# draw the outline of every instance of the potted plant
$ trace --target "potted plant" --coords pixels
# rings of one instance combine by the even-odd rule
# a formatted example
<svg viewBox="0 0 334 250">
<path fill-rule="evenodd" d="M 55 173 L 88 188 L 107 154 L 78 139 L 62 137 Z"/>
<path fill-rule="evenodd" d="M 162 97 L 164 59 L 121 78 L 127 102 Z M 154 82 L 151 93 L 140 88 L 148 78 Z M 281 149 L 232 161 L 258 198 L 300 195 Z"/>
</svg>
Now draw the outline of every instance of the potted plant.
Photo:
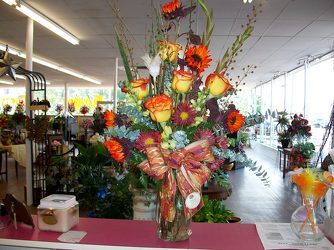
<svg viewBox="0 0 334 250">
<path fill-rule="evenodd" d="M 288 115 L 286 111 L 281 111 L 283 112 L 277 112 L 278 116 L 277 120 L 277 124 L 275 128 L 278 137 L 278 141 L 281 142 L 283 148 L 287 148 L 290 142 L 291 136 L 289 128 L 290 123 Z"/>
<path fill-rule="evenodd" d="M 194 215 L 192 221 L 195 222 L 219 223 L 231 223 L 232 219 L 236 218 L 233 212 L 225 207 L 221 200 L 212 200 L 206 195 L 204 195 L 203 198 L 204 206 L 198 213 Z"/>
<path fill-rule="evenodd" d="M 292 169 L 296 167 L 304 167 L 302 168 L 308 167 L 310 160 L 312 157 L 315 151 L 315 147 L 313 143 L 311 142 L 302 142 L 304 143 L 300 143 L 293 146 L 289 157 L 290 164 L 290 168 Z"/>
</svg>

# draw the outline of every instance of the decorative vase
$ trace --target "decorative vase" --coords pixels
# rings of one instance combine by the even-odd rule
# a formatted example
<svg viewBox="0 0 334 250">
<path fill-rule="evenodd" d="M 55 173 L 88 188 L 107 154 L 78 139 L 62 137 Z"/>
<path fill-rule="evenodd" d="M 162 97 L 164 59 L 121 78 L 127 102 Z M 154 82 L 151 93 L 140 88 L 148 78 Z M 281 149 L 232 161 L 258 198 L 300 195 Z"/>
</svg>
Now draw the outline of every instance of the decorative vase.
<svg viewBox="0 0 334 250">
<path fill-rule="evenodd" d="M 327 238 L 334 242 L 334 189 L 332 188 L 327 192 L 326 197 L 326 206 L 329 217 L 325 219 L 325 224 L 324 222 L 325 228 L 324 232 Z M 332 165 L 333 167 L 334 169 L 334 165 Z"/>
<path fill-rule="evenodd" d="M 158 237 L 163 240 L 168 241 L 178 241 L 187 240 L 191 236 L 192 232 L 190 228 L 191 220 L 186 218 L 184 212 L 184 204 L 180 193 L 177 189 L 175 196 L 175 213 L 174 220 L 170 222 L 164 218 L 162 214 L 160 209 L 162 202 L 161 195 L 162 197 L 161 190 L 159 196 L 159 201 L 157 209 L 157 227 L 158 225 L 157 233 Z"/>
<path fill-rule="evenodd" d="M 302 194 L 304 200 L 303 205 L 297 208 L 291 217 L 291 226 L 292 230 L 297 236 L 299 238 L 306 241 L 317 241 L 321 240 L 324 236 L 324 224 L 328 217 L 328 216 L 323 209 L 322 203 L 323 197 L 319 199 L 313 199 Z"/>
<path fill-rule="evenodd" d="M 157 201 L 157 194 L 156 190 L 152 189 L 134 189 L 134 188 L 130 190 L 133 194 L 133 220 L 155 220 L 156 215 Z"/>
</svg>

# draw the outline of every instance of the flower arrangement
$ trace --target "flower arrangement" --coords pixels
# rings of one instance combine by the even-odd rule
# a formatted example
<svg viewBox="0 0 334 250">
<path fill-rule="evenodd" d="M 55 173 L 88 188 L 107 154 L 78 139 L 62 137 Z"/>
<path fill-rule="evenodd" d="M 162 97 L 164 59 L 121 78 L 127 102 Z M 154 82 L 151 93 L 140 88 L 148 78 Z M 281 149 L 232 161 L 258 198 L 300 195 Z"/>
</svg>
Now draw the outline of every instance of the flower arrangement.
<svg viewBox="0 0 334 250">
<path fill-rule="evenodd" d="M 291 135 L 291 137 L 294 137 L 298 139 L 308 139 L 312 135 L 311 131 L 311 127 L 309 124 L 308 120 L 304 118 L 302 114 L 296 115 L 298 114 L 294 114 L 292 121 L 291 119 L 291 124 L 288 129 L 288 131 Z"/>
<path fill-rule="evenodd" d="M 203 76 L 213 61 L 209 48 L 210 40 L 214 25 L 212 19 L 212 14 L 203 0 L 198 1 L 199 5 L 207 19 L 206 29 L 202 37 L 194 33 L 191 27 L 195 5 L 187 6 L 182 5 L 179 0 L 175 0 L 162 6 L 154 21 L 150 35 L 149 51 L 142 58 L 145 65 L 149 72 L 149 76 L 140 77 L 133 64 L 132 51 L 129 47 L 123 32 L 116 30 L 116 36 L 128 80 L 118 83 L 121 90 L 126 93 L 126 106 L 119 107 L 118 115 L 126 116 L 126 122 L 109 129 L 110 139 L 104 143 L 113 159 L 121 171 L 124 167 L 141 169 L 141 180 L 152 178 L 163 182 L 160 193 L 162 214 L 162 224 L 174 221 L 176 207 L 173 203 L 182 199 L 176 197 L 180 192 L 183 202 L 179 207 L 184 207 L 185 213 L 181 212 L 187 221 L 202 207 L 201 196 L 201 186 L 208 180 L 214 180 L 222 184 L 226 178 L 221 166 L 227 158 L 238 157 L 240 152 L 244 161 L 254 170 L 254 165 L 245 155 L 242 149 L 242 145 L 230 139 L 235 137 L 244 124 L 244 117 L 230 101 L 231 96 L 236 95 L 246 75 L 252 72 L 253 67 L 249 66 L 243 69 L 245 74 L 234 83 L 228 73 L 234 60 L 242 45 L 252 32 L 256 14 L 255 9 L 247 24 L 243 33 L 237 37 L 231 48 L 227 50 L 223 58 L 218 61 L 215 70 L 209 71 L 207 77 Z M 184 203 L 189 198 L 191 193 L 196 194 L 197 200 L 191 208 Z M 181 22 L 187 15 L 189 19 L 189 30 L 183 31 Z"/>
<path fill-rule="evenodd" d="M 3 113 L 6 114 L 7 114 L 12 110 L 12 106 L 8 104 L 5 104 L 3 107 Z"/>
<path fill-rule="evenodd" d="M 14 114 L 12 116 L 13 122 L 14 120 L 16 124 L 19 125 L 23 124 L 25 120 L 24 110 L 24 106 L 23 102 L 19 102 L 21 103 L 17 104 Z"/>
<path fill-rule="evenodd" d="M 25 102 L 21 101 L 17 104 L 15 111 L 16 112 L 21 113 L 19 112 L 24 112 L 24 103 Z"/>
<path fill-rule="evenodd" d="M 0 114 L 0 128 L 5 128 L 7 126 L 7 122 L 9 118 L 9 116 L 5 114 Z"/>
<path fill-rule="evenodd" d="M 303 202 L 303 206 L 299 207 L 292 215 L 291 226 L 293 230 L 297 236 L 304 240 L 317 240 L 321 239 L 324 235 L 321 229 L 324 223 L 324 216 L 317 211 L 319 202 L 326 193 L 329 187 L 334 187 L 334 179 L 332 175 L 327 171 L 324 172 L 316 168 L 307 168 L 305 169 L 299 169 L 294 172 L 292 176 L 292 180 L 299 188 L 302 198 Z"/>
<path fill-rule="evenodd" d="M 58 103 L 55 108 L 55 111 L 59 114 L 63 111 L 64 107 L 62 104 Z"/>
<path fill-rule="evenodd" d="M 84 115 L 88 113 L 89 111 L 89 107 L 85 105 L 83 105 L 80 109 L 80 113 Z"/>
<path fill-rule="evenodd" d="M 70 113 L 74 113 L 75 111 L 75 102 L 73 101 L 69 102 L 68 103 L 68 110 Z"/>
<path fill-rule="evenodd" d="M 87 130 L 93 126 L 93 123 L 91 119 L 83 119 L 81 123 L 81 127 L 86 131 Z"/>
<path fill-rule="evenodd" d="M 306 167 L 313 155 L 315 151 L 315 147 L 313 143 L 311 142 L 303 142 L 305 143 L 300 143 L 293 146 L 291 150 L 290 157 L 289 155 L 290 168 L 301 167 Z"/>
</svg>

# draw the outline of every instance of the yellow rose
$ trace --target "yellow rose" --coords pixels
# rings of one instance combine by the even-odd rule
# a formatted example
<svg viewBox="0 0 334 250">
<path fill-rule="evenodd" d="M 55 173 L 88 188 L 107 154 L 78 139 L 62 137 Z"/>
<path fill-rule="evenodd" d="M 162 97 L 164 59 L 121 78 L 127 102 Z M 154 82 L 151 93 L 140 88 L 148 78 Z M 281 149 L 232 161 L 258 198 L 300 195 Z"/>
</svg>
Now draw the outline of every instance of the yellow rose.
<svg viewBox="0 0 334 250">
<path fill-rule="evenodd" d="M 148 100 L 144 103 L 144 107 L 149 110 L 150 114 L 152 120 L 158 122 L 164 122 L 168 121 L 171 117 L 172 111 L 172 99 L 163 93 L 162 95 L 152 97 L 152 98 Z"/>
<path fill-rule="evenodd" d="M 179 44 L 172 43 L 168 41 L 161 41 L 160 44 L 160 55 L 163 61 L 164 60 L 168 60 L 169 62 L 173 62 L 176 60 L 178 53 L 181 49 L 181 46 L 177 45 Z"/>
<path fill-rule="evenodd" d="M 209 89 L 211 95 L 217 97 L 217 96 L 221 96 L 226 93 L 229 89 L 233 88 L 232 86 L 226 78 L 222 75 L 216 72 L 212 73 L 206 78 L 205 86 Z"/>
<path fill-rule="evenodd" d="M 141 78 L 141 79 L 134 80 L 131 82 L 132 90 L 132 94 L 135 94 L 139 100 L 140 100 L 147 96 L 148 94 L 148 87 L 149 79 L 145 79 Z"/>
<path fill-rule="evenodd" d="M 194 75 L 188 72 L 181 70 L 174 70 L 173 72 L 172 89 L 179 93 L 185 93 L 189 91 L 194 82 Z"/>
</svg>

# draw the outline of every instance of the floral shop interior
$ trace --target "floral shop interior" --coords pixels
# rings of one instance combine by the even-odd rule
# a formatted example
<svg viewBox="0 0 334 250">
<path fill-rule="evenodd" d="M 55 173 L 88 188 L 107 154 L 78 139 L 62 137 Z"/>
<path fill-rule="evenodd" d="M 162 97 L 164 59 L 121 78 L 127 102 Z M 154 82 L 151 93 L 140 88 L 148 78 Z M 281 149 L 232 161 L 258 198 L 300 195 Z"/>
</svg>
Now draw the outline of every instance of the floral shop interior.
<svg viewBox="0 0 334 250">
<path fill-rule="evenodd" d="M 0 249 L 228 249 L 334 249 L 334 0 L 95 0 L 0 0 Z"/>
</svg>

